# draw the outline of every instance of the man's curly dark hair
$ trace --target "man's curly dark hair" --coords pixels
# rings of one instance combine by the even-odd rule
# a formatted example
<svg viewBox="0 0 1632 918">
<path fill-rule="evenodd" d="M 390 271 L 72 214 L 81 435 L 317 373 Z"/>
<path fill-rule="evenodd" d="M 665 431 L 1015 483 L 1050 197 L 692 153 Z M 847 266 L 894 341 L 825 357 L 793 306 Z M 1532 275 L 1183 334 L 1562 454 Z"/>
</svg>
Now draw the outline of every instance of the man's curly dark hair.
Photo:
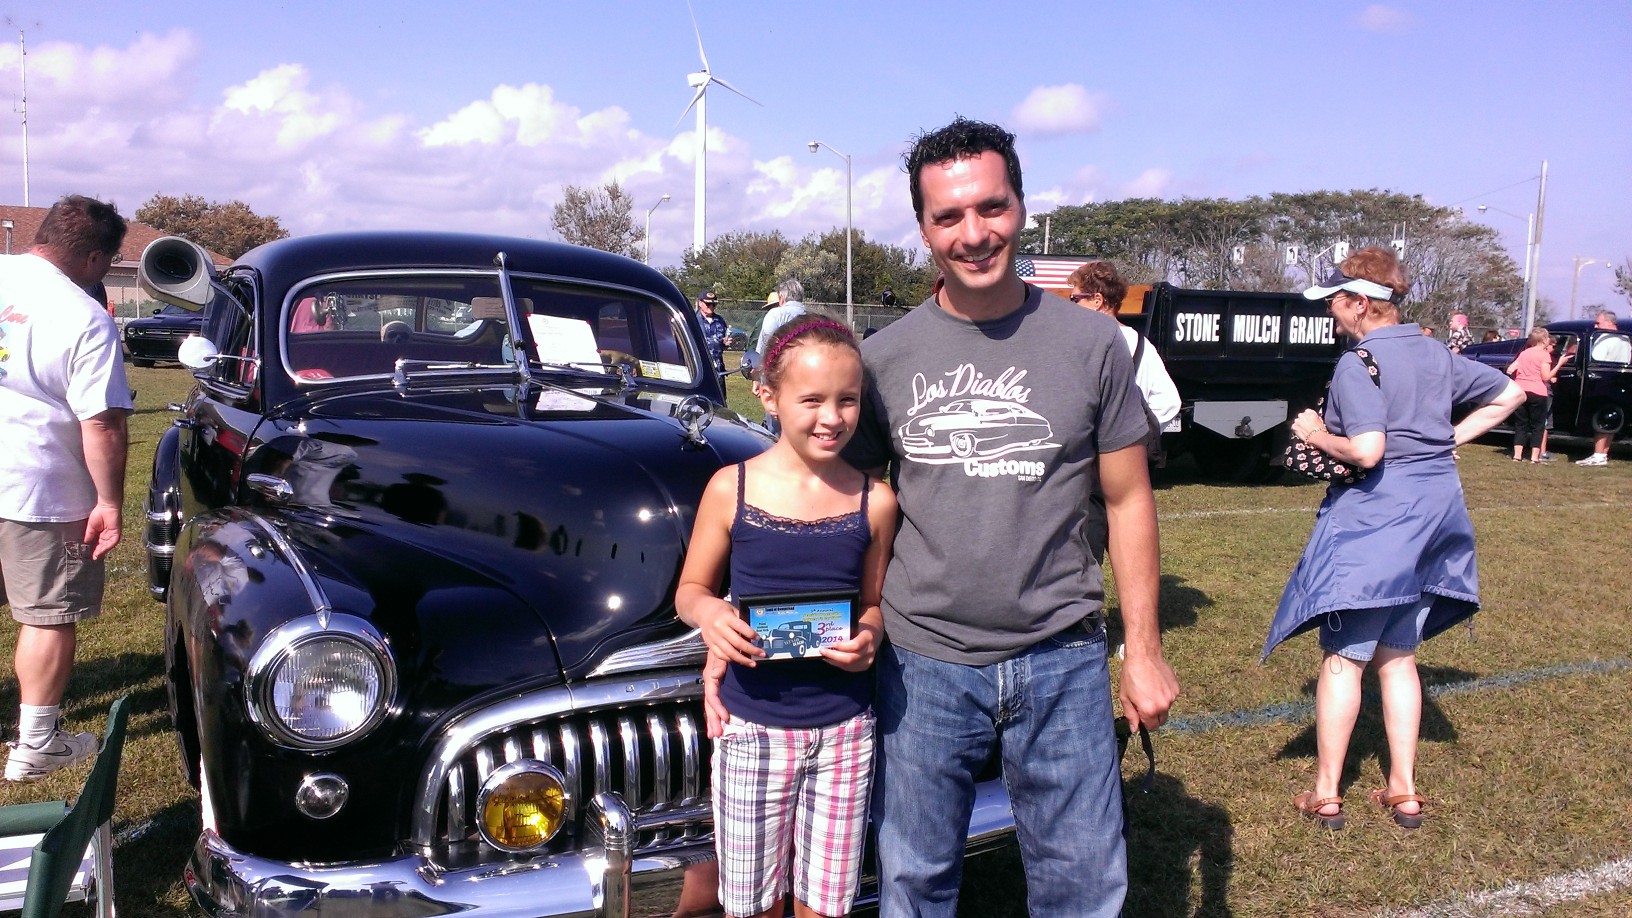
<svg viewBox="0 0 1632 918">
<path fill-rule="evenodd" d="M 923 199 L 920 181 L 921 172 L 925 165 L 972 157 L 988 151 L 997 153 L 1004 158 L 1009 180 L 1017 196 L 1024 199 L 1020 165 L 1014 148 L 1015 136 L 998 125 L 958 117 L 947 126 L 916 136 L 911 149 L 904 158 L 915 216 L 921 221 L 923 216 Z"/>
</svg>

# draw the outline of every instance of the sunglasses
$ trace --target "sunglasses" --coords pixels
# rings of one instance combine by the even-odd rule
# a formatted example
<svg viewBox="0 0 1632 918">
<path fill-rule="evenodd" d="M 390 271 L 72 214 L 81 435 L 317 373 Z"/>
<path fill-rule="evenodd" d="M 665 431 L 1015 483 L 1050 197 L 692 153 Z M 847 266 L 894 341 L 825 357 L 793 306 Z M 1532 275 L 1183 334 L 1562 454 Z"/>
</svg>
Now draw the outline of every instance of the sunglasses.
<svg viewBox="0 0 1632 918">
<path fill-rule="evenodd" d="M 1093 299 L 1101 294 L 1086 294 L 1072 293 L 1067 297 L 1071 302 L 1079 304 L 1084 301 Z"/>
</svg>

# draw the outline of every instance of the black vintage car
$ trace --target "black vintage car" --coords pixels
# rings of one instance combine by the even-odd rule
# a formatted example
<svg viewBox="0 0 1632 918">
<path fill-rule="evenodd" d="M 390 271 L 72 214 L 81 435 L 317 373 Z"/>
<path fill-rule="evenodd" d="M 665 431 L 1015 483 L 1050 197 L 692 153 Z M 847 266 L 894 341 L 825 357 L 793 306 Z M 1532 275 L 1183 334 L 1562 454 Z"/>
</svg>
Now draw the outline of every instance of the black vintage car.
<svg viewBox="0 0 1632 918">
<path fill-rule="evenodd" d="M 712 913 L 715 891 L 709 756 L 700 702 L 703 644 L 674 616 L 673 595 L 697 501 L 714 470 L 760 452 L 769 441 L 725 407 L 688 303 L 664 276 L 630 259 L 565 245 L 464 234 L 370 233 L 285 239 L 253 250 L 216 276 L 202 251 L 177 238 L 155 241 L 140 264 L 144 287 L 167 301 L 202 309 L 204 333 L 179 351 L 199 380 L 155 454 L 145 532 L 153 595 L 167 604 L 165 660 L 181 763 L 202 794 L 203 828 L 185 875 L 194 899 L 212 916 L 565 916 Z M 1008 842 L 1013 824 L 1000 780 L 981 785 L 969 845 L 973 852 Z"/>
<path fill-rule="evenodd" d="M 1560 433 L 1587 436 L 1603 432 L 1625 437 L 1630 432 L 1625 423 L 1632 409 L 1632 331 L 1632 321 L 1620 319 L 1615 330 L 1596 328 L 1590 320 L 1564 320 L 1545 326 L 1554 338 L 1553 360 L 1568 355 L 1553 386 L 1552 429 Z M 1462 355 L 1504 371 L 1527 343 L 1523 338 L 1470 345 L 1462 350 Z"/>
<path fill-rule="evenodd" d="M 123 334 L 125 349 L 132 363 L 139 367 L 152 367 L 156 361 L 176 361 L 178 349 L 183 339 L 200 333 L 202 317 L 197 310 L 190 310 L 166 303 L 161 309 L 153 310 L 150 316 L 130 320 L 124 325 Z"/>
</svg>

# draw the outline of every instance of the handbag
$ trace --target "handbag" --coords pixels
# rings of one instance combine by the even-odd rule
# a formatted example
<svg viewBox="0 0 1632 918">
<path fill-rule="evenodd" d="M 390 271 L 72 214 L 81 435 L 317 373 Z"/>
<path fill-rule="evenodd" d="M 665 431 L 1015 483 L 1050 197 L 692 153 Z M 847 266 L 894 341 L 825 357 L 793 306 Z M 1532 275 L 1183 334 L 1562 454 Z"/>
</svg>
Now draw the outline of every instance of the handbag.
<svg viewBox="0 0 1632 918">
<path fill-rule="evenodd" d="M 1345 484 L 1353 484 L 1365 478 L 1369 470 L 1342 461 L 1294 436 L 1287 445 L 1283 461 L 1284 467 L 1313 479 Z M 1358 347 L 1353 350 L 1366 366 L 1372 382 L 1380 388 L 1380 373 L 1376 363 L 1367 349 Z M 1324 394 L 1317 403 L 1315 410 L 1323 415 L 1325 400 Z"/>
</svg>

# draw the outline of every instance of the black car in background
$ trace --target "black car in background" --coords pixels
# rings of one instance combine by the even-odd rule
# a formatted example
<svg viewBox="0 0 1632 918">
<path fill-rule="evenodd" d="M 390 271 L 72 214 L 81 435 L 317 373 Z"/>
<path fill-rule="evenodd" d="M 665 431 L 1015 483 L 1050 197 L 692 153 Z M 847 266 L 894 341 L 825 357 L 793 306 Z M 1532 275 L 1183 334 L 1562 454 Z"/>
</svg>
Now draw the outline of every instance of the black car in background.
<svg viewBox="0 0 1632 918">
<path fill-rule="evenodd" d="M 1606 432 L 1620 437 L 1628 435 L 1627 416 L 1632 410 L 1632 320 L 1618 320 L 1616 330 L 1598 329 L 1591 320 L 1567 320 L 1550 323 L 1545 327 L 1554 337 L 1553 361 L 1568 355 L 1553 386 L 1552 430 L 1565 434 L 1588 436 Z M 1469 345 L 1460 354 L 1504 371 L 1527 344 L 1524 339 L 1507 339 L 1500 341 Z"/>
<path fill-rule="evenodd" d="M 166 303 L 162 308 L 154 310 L 150 316 L 130 320 L 124 325 L 123 338 L 126 352 L 134 366 L 151 368 L 157 360 L 175 362 L 179 345 L 187 336 L 199 334 L 203 318 L 199 311 L 185 309 Z"/>
<path fill-rule="evenodd" d="M 522 239 L 436 233 L 356 233 L 281 240 L 252 250 L 216 276 L 203 252 L 175 237 L 152 243 L 139 268 L 145 288 L 167 301 L 203 309 L 203 331 L 179 352 L 198 381 L 154 455 L 144 535 L 153 595 L 166 604 L 165 651 L 171 711 L 183 767 L 201 793 L 203 822 L 184 880 L 209 916 L 566 916 L 715 913 L 710 761 L 698 680 L 706 648 L 674 614 L 674 592 L 699 498 L 714 471 L 757 454 L 771 441 L 726 407 L 694 314 L 672 282 L 638 262 L 594 250 Z M 1008 799 L 996 774 L 978 787 L 969 850 L 1005 845 L 1013 834 Z"/>
</svg>

